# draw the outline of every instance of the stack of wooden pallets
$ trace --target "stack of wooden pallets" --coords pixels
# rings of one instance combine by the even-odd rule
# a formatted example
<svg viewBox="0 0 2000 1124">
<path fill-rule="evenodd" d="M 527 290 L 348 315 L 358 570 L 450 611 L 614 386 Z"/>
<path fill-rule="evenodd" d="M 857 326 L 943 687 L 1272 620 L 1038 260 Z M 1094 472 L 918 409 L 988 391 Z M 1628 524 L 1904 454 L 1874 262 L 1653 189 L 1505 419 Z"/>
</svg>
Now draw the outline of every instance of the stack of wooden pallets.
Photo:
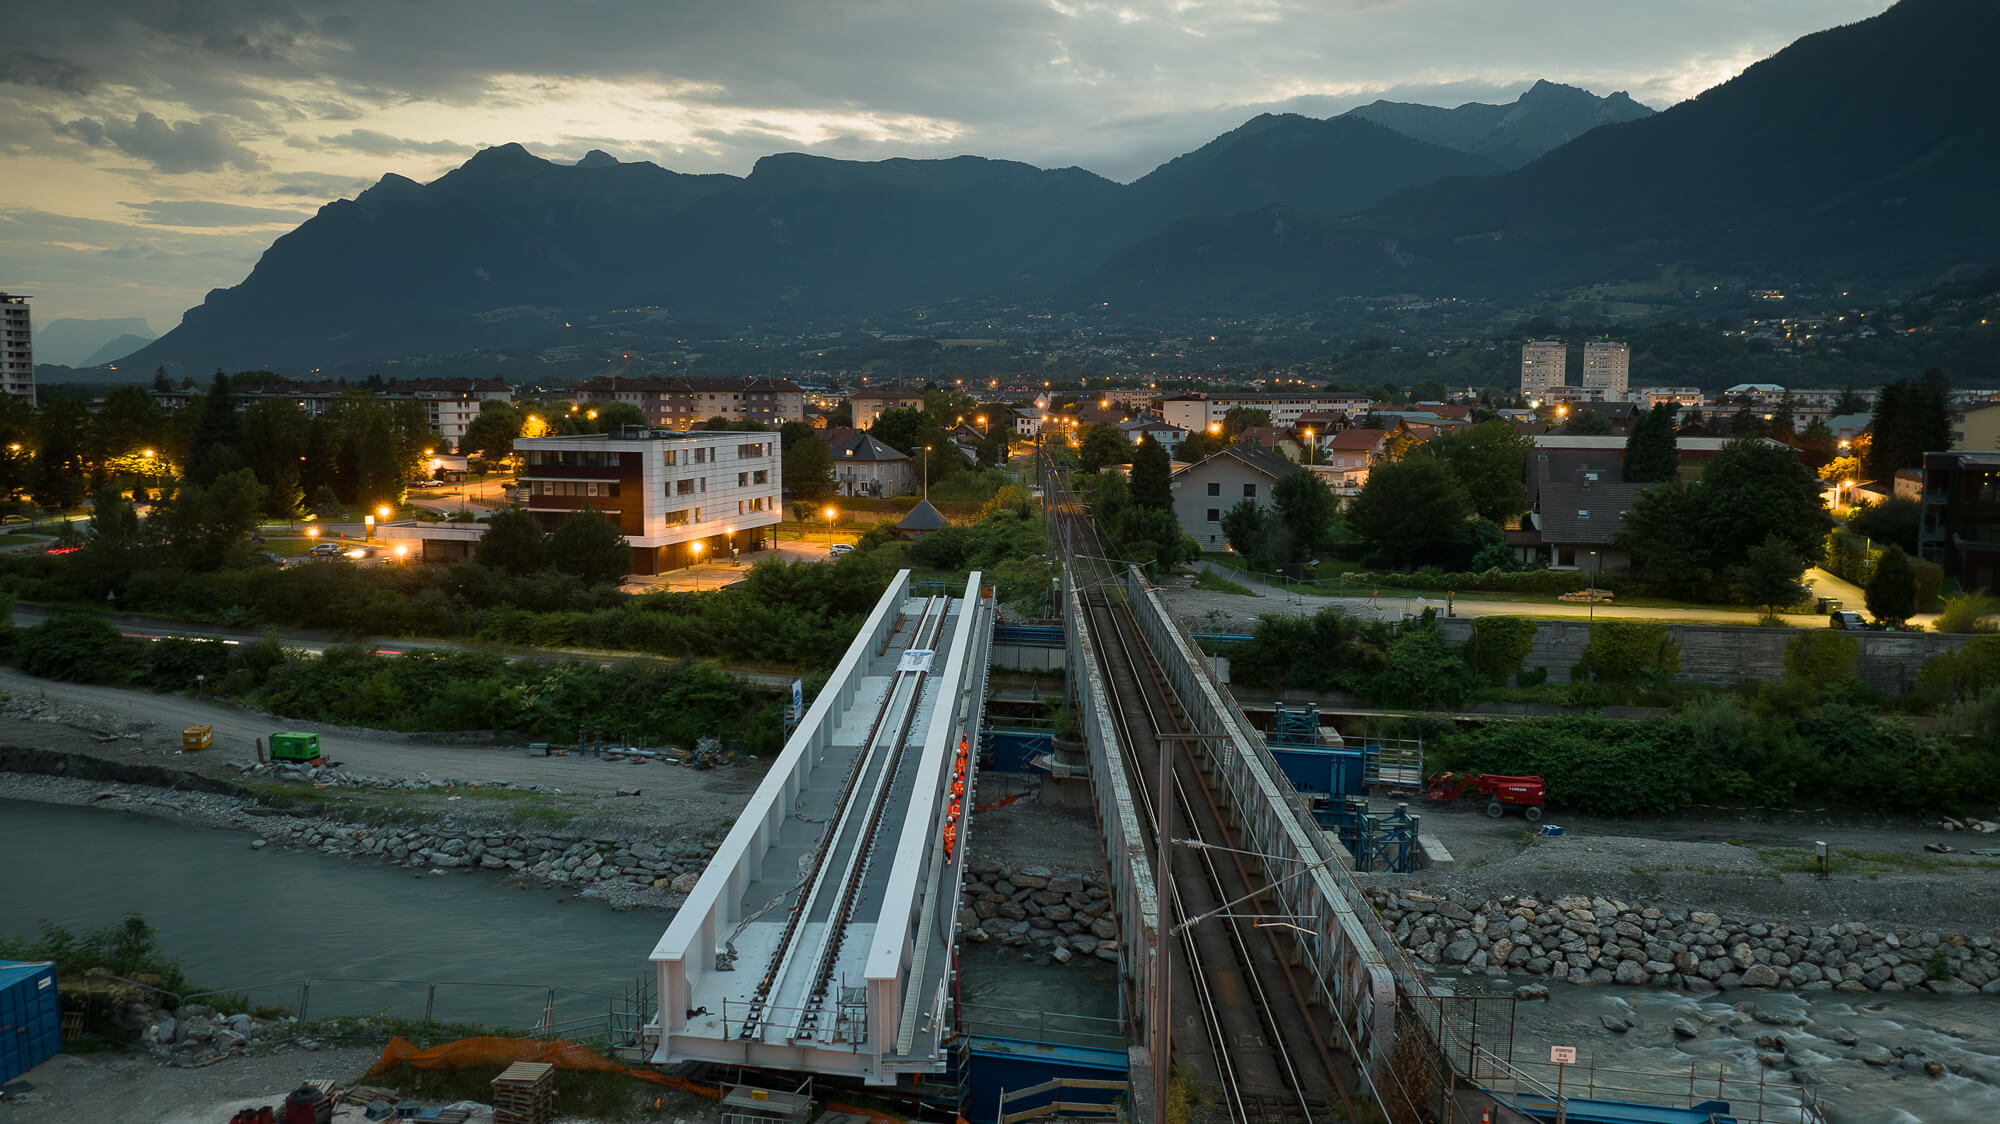
<svg viewBox="0 0 2000 1124">
<path fill-rule="evenodd" d="M 491 1082 L 495 1124 L 551 1124 L 556 1114 L 557 1093 L 554 1078 L 554 1066 L 546 1063 L 515 1062 Z"/>
</svg>

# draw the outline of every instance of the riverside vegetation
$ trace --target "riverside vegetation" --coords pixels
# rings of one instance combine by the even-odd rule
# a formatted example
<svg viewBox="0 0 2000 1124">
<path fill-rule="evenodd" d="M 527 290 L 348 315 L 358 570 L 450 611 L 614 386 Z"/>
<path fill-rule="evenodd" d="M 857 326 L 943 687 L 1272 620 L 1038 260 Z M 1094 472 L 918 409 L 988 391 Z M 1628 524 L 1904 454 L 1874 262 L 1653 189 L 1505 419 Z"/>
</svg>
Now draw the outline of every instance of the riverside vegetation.
<svg viewBox="0 0 2000 1124">
<path fill-rule="evenodd" d="M 1455 648 L 1429 616 L 1406 625 L 1357 619 L 1331 609 L 1308 618 L 1264 616 L 1249 641 L 1222 645 L 1235 681 L 1272 688 L 1347 692 L 1383 706 L 1425 710 L 1480 701 L 1536 701 L 1581 709 L 1634 704 L 1669 708 L 1673 713 L 1640 723 L 1581 713 L 1531 718 L 1460 729 L 1436 719 L 1413 718 L 1404 723 L 1425 737 L 1428 761 L 1436 768 L 1544 776 L 1563 806 L 1587 813 L 1617 816 L 1663 813 L 1691 804 L 1799 805 L 1910 814 L 1957 810 L 2000 802 L 2000 635 L 1975 635 L 1962 650 L 1931 658 L 1910 694 L 1884 699 L 1857 680 L 1858 644 L 1831 630 L 1801 632 L 1791 645 L 1785 680 L 1725 690 L 1669 682 L 1679 667 L 1679 653 L 1664 623 L 1599 621 L 1569 685 L 1549 688 L 1522 670 L 1536 622 L 1510 618 L 1477 618 L 1470 642 Z M 1920 729 L 1903 718 L 1911 710 L 1934 714 L 1930 728 Z"/>
</svg>

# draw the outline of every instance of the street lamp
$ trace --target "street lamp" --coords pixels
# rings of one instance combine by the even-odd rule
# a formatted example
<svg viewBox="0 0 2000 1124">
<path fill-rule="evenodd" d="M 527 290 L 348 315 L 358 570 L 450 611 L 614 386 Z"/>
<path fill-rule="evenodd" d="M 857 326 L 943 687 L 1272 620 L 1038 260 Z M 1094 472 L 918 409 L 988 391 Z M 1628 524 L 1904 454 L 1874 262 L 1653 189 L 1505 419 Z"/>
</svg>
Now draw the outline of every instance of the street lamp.
<svg viewBox="0 0 2000 1124">
<path fill-rule="evenodd" d="M 923 498 L 926 503 L 928 499 L 928 466 L 932 449 L 931 445 L 924 445 L 923 479 Z"/>
<path fill-rule="evenodd" d="M 689 545 L 694 559 L 689 568 L 694 576 L 694 589 L 699 592 L 699 572 L 697 568 L 704 543 L 700 540 L 695 540 Z"/>
<path fill-rule="evenodd" d="M 1595 579 L 1598 568 L 1598 559 L 1599 555 L 1597 551 L 1593 550 L 1588 552 L 1591 563 L 1589 604 L 1589 626 L 1594 630 L 1595 586 Z"/>
<path fill-rule="evenodd" d="M 1316 463 L 1316 443 L 1314 430 L 1310 427 L 1304 430 L 1308 443 L 1308 465 Z"/>
<path fill-rule="evenodd" d="M 834 506 L 829 505 L 823 509 L 823 515 L 827 522 L 829 551 L 834 544 L 834 527 L 838 512 Z"/>
</svg>

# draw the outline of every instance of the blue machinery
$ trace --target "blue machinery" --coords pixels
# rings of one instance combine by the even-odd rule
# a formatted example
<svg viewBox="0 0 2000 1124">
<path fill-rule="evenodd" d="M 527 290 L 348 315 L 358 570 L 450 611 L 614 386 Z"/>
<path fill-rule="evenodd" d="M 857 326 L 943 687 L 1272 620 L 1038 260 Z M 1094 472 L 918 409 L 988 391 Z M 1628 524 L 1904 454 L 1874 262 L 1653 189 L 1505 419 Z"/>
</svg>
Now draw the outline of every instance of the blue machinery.
<svg viewBox="0 0 2000 1124">
<path fill-rule="evenodd" d="M 1311 797 L 1314 818 L 1320 826 L 1334 832 L 1353 857 L 1356 870 L 1407 873 L 1412 869 L 1420 820 L 1400 805 L 1392 812 L 1371 811 L 1368 800 L 1370 786 L 1393 788 L 1415 787 L 1422 780 L 1421 743 L 1413 740 L 1377 739 L 1357 749 L 1346 748 L 1337 735 L 1322 731 L 1316 704 L 1294 705 L 1281 702 L 1275 704 L 1272 730 L 1267 740 L 1273 756 L 1298 793 Z"/>
</svg>

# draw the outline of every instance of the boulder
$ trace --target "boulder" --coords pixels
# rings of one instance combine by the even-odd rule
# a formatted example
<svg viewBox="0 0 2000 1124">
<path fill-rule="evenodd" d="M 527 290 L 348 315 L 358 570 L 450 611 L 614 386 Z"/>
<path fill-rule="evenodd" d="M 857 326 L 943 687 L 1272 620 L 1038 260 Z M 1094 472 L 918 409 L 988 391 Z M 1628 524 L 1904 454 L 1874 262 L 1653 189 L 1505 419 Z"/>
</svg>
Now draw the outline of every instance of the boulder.
<svg viewBox="0 0 2000 1124">
<path fill-rule="evenodd" d="M 1775 969 L 1766 964 L 1753 964 L 1742 975 L 1741 982 L 1743 987 L 1762 988 L 1769 988 L 1778 986 L 1779 978 Z"/>
</svg>

